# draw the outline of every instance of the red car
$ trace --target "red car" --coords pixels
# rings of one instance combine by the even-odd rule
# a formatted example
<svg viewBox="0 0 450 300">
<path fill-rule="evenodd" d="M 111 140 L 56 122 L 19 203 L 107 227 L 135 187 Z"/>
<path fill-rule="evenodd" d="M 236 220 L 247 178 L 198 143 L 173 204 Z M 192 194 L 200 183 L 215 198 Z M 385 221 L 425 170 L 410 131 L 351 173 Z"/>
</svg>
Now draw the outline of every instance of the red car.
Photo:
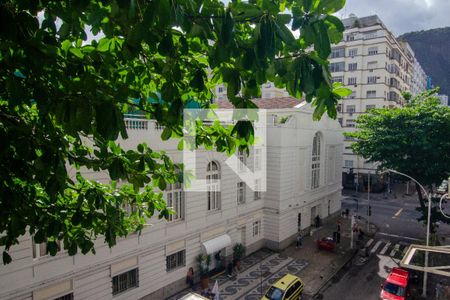
<svg viewBox="0 0 450 300">
<path fill-rule="evenodd" d="M 336 242 L 333 239 L 332 237 L 324 237 L 324 238 L 317 240 L 317 246 L 319 250 L 335 251 L 334 250 L 336 246 Z"/>
<path fill-rule="evenodd" d="M 391 272 L 387 278 L 384 284 L 382 284 L 381 289 L 380 296 L 380 300 L 405 300 L 409 298 L 410 294 L 408 290 L 408 286 L 410 277 L 409 272 L 405 270 L 400 268 L 393 268 Z"/>
</svg>

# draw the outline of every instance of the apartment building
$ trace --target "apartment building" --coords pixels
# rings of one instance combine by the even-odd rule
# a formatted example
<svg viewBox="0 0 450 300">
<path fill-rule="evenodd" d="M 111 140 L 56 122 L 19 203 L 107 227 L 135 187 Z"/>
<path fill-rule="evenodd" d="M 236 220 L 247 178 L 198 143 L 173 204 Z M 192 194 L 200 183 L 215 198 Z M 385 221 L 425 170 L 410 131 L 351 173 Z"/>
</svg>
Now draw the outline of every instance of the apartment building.
<svg viewBox="0 0 450 300">
<path fill-rule="evenodd" d="M 340 210 L 341 177 L 343 140 L 342 129 L 338 122 L 325 117 L 317 122 L 312 122 L 312 110 L 309 105 L 292 98 L 254 99 L 260 108 L 267 109 L 267 136 L 266 140 L 267 192 L 254 192 L 224 163 L 228 157 L 221 153 L 199 150 L 196 161 L 199 167 L 196 171 L 198 178 L 220 178 L 221 191 L 199 192 L 185 192 L 179 184 L 171 185 L 163 194 L 175 213 L 167 220 L 151 219 L 141 235 L 134 234 L 119 240 L 116 246 L 110 249 L 101 238 L 95 242 L 96 254 L 70 256 L 63 250 L 54 257 L 47 255 L 46 244 L 35 244 L 30 236 L 22 236 L 19 244 L 11 249 L 12 263 L 0 266 L 0 299 L 56 299 L 60 300 L 129 299 L 164 299 L 187 287 L 185 277 L 189 267 L 193 267 L 198 275 L 196 257 L 200 253 L 212 254 L 214 268 L 214 256 L 219 251 L 229 259 L 232 254 L 232 246 L 238 243 L 244 244 L 248 254 L 261 248 L 282 249 L 292 243 L 299 231 L 307 231 L 317 215 L 324 219 Z M 153 121 L 134 117 L 125 119 L 129 138 L 119 142 L 126 149 L 135 148 L 138 143 L 145 142 L 156 150 L 164 150 L 174 161 L 182 162 L 182 154 L 177 148 L 178 140 L 161 141 L 160 136 L 162 128 Z M 239 161 L 251 170 L 258 169 L 261 164 L 261 152 L 255 147 L 248 157 L 240 152 Z M 99 173 L 86 174 L 94 180 L 107 181 L 107 174 Z M 231 103 L 219 100 L 219 108 L 231 108 Z"/>
<path fill-rule="evenodd" d="M 398 41 L 376 15 L 359 18 L 354 15 L 342 20 L 345 28 L 343 41 L 333 47 L 330 59 L 330 67 L 333 82 L 340 82 L 352 91 L 351 95 L 338 104 L 338 118 L 345 131 L 354 131 L 356 127 L 356 120 L 359 115 L 373 108 L 390 107 L 397 107 L 403 105 L 402 92 L 409 91 L 415 94 L 425 89 L 426 81 L 423 71 L 416 59 L 411 48 L 406 42 Z M 376 169 L 374 165 L 366 162 L 363 158 L 353 154 L 350 145 L 353 141 L 347 137 L 344 143 L 343 168 L 344 185 L 362 184 L 366 180 L 368 171 Z M 356 178 L 350 171 L 358 174 Z"/>
<path fill-rule="evenodd" d="M 449 99 L 448 95 L 442 94 L 438 94 L 437 96 L 439 99 L 442 106 L 450 106 Z"/>
<path fill-rule="evenodd" d="M 267 99 L 285 97 L 289 97 L 289 93 L 284 89 L 282 89 L 275 87 L 275 84 L 271 82 L 266 82 L 268 83 L 263 84 L 261 88 L 261 98 L 263 99 Z M 221 85 L 217 85 L 214 91 L 215 97 L 214 102 L 217 101 L 227 100 L 227 93 L 226 86 L 223 84 L 219 84 Z"/>
</svg>

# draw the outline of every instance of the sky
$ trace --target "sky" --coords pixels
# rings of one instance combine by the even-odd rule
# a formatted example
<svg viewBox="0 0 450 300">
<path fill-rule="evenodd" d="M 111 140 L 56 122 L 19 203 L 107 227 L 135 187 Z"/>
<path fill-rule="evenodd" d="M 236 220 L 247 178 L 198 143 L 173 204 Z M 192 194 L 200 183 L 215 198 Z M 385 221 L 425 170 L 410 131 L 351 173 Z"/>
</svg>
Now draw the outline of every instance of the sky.
<svg viewBox="0 0 450 300">
<path fill-rule="evenodd" d="M 390 31 L 396 35 L 400 35 L 407 32 L 450 26 L 450 0 L 347 0 L 345 7 L 337 13 L 337 17 L 346 17 L 352 13 L 360 17 L 377 14 Z"/>
</svg>

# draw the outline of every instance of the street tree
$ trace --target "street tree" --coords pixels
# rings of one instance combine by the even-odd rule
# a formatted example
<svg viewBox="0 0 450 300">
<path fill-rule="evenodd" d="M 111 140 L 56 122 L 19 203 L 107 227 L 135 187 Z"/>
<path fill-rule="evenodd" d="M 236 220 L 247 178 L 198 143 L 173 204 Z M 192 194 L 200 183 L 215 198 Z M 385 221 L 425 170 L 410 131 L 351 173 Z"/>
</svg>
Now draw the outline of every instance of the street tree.
<svg viewBox="0 0 450 300">
<path fill-rule="evenodd" d="M 182 115 L 187 103 L 194 100 L 202 107 L 208 107 L 213 96 L 212 88 L 221 82 L 226 85 L 228 98 L 236 108 L 255 108 L 251 98 L 261 96 L 261 84 L 270 81 L 280 88 L 286 88 L 290 95 L 311 102 L 314 108 L 314 118 L 318 119 L 325 113 L 335 119 L 337 101 L 349 92 L 341 86 L 331 84 L 327 59 L 331 51 L 330 45 L 342 39 L 344 25 L 333 14 L 344 6 L 346 0 L 259 0 L 222 2 L 217 0 L 202 1 L 194 0 L 171 1 L 167 0 L 105 0 L 41 1 L 10 0 L 0 2 L 0 246 L 4 246 L 3 263 L 12 261 L 8 251 L 26 233 L 32 234 L 36 243 L 47 242 L 49 254 L 56 255 L 59 240 L 69 254 L 95 252 L 93 241 L 101 235 L 111 248 L 118 238 L 143 229 L 147 219 L 155 215 L 165 219 L 170 213 L 160 192 L 168 183 L 181 180 L 179 172 L 181 166 L 175 165 L 164 152 L 153 151 L 148 145 L 140 144 L 137 149 L 124 151 L 116 142 L 119 137 L 127 139 L 123 113 L 136 109 L 164 126 L 161 139 L 178 138 L 182 135 Z M 249 122 L 238 122 L 233 128 L 221 129 L 216 126 L 199 126 L 198 144 L 228 153 L 252 140 L 253 128 Z M 108 172 L 111 184 L 103 184 L 83 177 L 82 169 Z M 133 205 L 136 209 L 127 214 L 124 205 Z M 68 175 L 69 167 L 78 170 L 73 178 Z"/>
<path fill-rule="evenodd" d="M 414 97 L 405 94 L 407 103 L 404 107 L 373 109 L 357 118 L 357 131 L 345 134 L 357 140 L 352 145 L 353 151 L 371 162 L 378 162 L 379 169 L 394 169 L 414 178 L 423 185 L 433 195 L 433 187 L 438 186 L 442 181 L 450 176 L 450 140 L 448 136 L 450 129 L 450 108 L 446 106 L 441 106 L 439 100 L 435 95 L 437 90 L 431 90 Z M 425 198 L 420 186 L 416 184 L 420 207 L 417 209 L 423 213 L 419 221 L 427 222 L 427 210 L 426 206 L 428 199 Z M 434 225 L 438 221 L 450 223 L 449 219 L 445 218 L 435 206 L 432 211 L 431 221 Z M 436 227 L 432 226 L 434 232 Z"/>
</svg>

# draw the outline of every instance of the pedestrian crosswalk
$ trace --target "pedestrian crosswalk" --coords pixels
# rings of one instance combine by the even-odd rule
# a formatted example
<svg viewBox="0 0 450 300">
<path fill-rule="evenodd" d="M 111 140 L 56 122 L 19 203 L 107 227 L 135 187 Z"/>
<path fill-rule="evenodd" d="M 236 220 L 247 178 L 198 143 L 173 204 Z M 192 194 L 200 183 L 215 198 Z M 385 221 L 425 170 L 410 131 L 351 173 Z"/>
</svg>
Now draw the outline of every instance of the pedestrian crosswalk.
<svg viewBox="0 0 450 300">
<path fill-rule="evenodd" d="M 398 243 L 393 242 L 383 239 L 377 240 L 371 239 L 366 242 L 365 246 L 368 250 L 371 255 L 375 254 L 393 257 L 394 258 L 402 258 L 408 247 L 408 244 L 403 242 L 396 242 Z"/>
</svg>

